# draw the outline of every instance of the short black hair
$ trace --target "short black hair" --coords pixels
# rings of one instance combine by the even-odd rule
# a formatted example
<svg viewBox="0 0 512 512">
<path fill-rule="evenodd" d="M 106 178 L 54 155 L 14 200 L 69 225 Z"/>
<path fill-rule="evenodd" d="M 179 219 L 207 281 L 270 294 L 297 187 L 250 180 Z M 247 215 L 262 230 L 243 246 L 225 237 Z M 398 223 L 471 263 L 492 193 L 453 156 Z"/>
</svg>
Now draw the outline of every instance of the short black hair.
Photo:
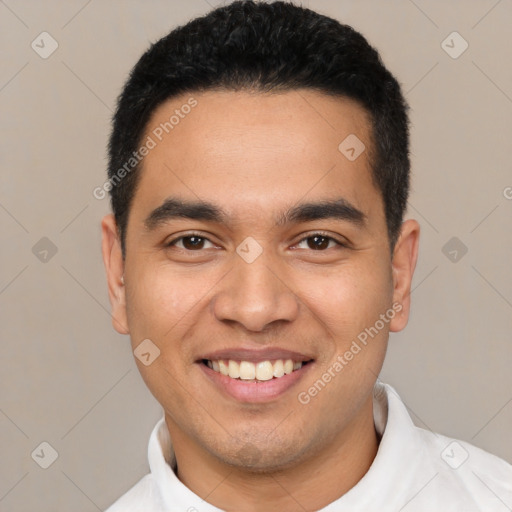
<svg viewBox="0 0 512 512">
<path fill-rule="evenodd" d="M 109 187 L 112 208 L 117 224 L 124 256 L 129 212 L 140 175 L 140 161 L 132 157 L 140 146 L 151 115 L 165 101 L 182 94 L 218 89 L 235 91 L 246 89 L 264 92 L 296 90 L 305 88 L 357 101 L 370 116 L 372 140 L 371 163 L 373 181 L 383 198 L 390 248 L 394 247 L 399 234 L 408 197 L 410 168 L 408 107 L 397 81 L 384 65 L 378 53 L 361 34 L 351 27 L 306 8 L 282 1 L 273 2 L 235 1 L 177 28 L 150 46 L 134 67 L 118 99 L 109 146 Z"/>
</svg>

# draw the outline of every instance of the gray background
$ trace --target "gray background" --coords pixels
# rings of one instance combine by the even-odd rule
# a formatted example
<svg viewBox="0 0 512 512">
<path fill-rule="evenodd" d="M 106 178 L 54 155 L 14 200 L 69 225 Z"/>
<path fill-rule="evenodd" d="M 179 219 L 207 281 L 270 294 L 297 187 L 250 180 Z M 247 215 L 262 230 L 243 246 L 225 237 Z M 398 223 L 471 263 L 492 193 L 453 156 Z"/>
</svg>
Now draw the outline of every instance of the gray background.
<svg viewBox="0 0 512 512">
<path fill-rule="evenodd" d="M 35 1 L 0 0 L 0 36 L 2 53 L 0 66 L 1 150 L 0 224 L 1 232 L 0 301 L 2 351 L 0 415 L 0 511 L 103 510 L 148 471 L 146 455 L 148 435 L 162 412 L 138 375 L 128 339 L 112 330 L 100 246 L 100 219 L 109 209 L 107 199 L 96 201 L 91 192 L 105 180 L 105 149 L 114 102 L 129 71 L 148 44 L 190 18 L 222 3 L 210 0 L 170 1 Z M 510 333 L 512 329 L 512 226 L 511 118 L 512 110 L 512 4 L 511 0 L 433 1 L 420 0 L 380 1 L 309 0 L 301 3 L 358 28 L 380 51 L 386 64 L 400 79 L 412 108 L 413 189 L 408 213 L 422 224 L 421 252 L 414 282 L 412 318 L 406 331 L 391 337 L 389 353 L 381 378 L 397 388 L 417 425 L 471 442 L 512 462 L 512 385 Z M 45 440 L 59 453 L 55 462 L 44 471 L 30 455 Z M 454 60 L 440 44 L 455 30 L 470 44 L 467 50 Z M 30 45 L 46 30 L 60 46 L 45 60 Z M 456 52 L 461 40 L 448 41 Z M 58 250 L 53 256 L 49 243 L 46 236 Z M 453 236 L 458 240 L 442 250 Z"/>
</svg>

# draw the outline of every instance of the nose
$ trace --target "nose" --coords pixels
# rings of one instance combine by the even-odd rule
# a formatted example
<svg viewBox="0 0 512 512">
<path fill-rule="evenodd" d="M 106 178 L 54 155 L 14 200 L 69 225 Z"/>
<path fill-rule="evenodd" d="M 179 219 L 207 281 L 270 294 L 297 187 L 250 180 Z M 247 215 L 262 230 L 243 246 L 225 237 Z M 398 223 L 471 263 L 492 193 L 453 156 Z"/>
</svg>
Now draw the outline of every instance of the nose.
<svg viewBox="0 0 512 512">
<path fill-rule="evenodd" d="M 211 305 L 215 318 L 225 323 L 238 324 L 248 331 L 255 332 L 261 332 L 267 330 L 271 325 L 292 322 L 296 319 L 299 311 L 299 301 L 292 289 L 291 283 L 287 282 L 287 277 L 282 268 L 265 255 L 265 251 L 254 262 L 248 263 L 238 256 L 234 255 L 233 268 L 219 284 L 218 291 L 212 299 Z"/>
</svg>

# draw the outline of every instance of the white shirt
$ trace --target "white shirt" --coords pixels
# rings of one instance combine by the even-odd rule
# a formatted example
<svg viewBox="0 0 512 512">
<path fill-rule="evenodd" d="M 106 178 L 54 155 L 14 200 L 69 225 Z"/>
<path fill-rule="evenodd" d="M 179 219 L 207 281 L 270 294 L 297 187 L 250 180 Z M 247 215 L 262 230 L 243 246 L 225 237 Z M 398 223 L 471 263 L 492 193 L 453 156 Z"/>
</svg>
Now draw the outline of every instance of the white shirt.
<svg viewBox="0 0 512 512">
<path fill-rule="evenodd" d="M 415 426 L 400 398 L 392 387 L 377 381 L 373 398 L 375 427 L 381 438 L 377 454 L 369 470 L 357 484 L 340 498 L 323 508 L 320 512 L 474 512 L 512 512 L 512 466 L 503 460 L 463 441 L 457 441 Z M 151 433 L 148 450 L 150 472 L 105 512 L 221 512 L 221 510 L 204 501 L 181 483 L 171 467 L 175 467 L 174 453 L 166 423 L 162 417 Z"/>
</svg>

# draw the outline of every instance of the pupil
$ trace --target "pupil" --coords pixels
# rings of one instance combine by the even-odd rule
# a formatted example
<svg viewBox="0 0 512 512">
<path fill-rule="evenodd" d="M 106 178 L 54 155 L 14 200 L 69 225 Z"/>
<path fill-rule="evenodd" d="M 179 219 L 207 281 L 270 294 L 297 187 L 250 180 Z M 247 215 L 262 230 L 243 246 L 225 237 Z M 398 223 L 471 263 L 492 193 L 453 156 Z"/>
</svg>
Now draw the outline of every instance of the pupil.
<svg viewBox="0 0 512 512">
<path fill-rule="evenodd" d="M 191 236 L 183 239 L 183 243 L 186 248 L 189 249 L 196 249 L 201 247 L 203 243 L 203 239 L 200 237 L 195 236 Z"/>
<path fill-rule="evenodd" d="M 314 242 L 309 244 L 309 245 L 311 249 L 316 250 L 326 249 L 328 246 L 329 242 L 327 238 L 328 237 L 320 236 L 313 236 L 315 237 L 310 237 L 309 241 L 310 240 Z"/>
</svg>

